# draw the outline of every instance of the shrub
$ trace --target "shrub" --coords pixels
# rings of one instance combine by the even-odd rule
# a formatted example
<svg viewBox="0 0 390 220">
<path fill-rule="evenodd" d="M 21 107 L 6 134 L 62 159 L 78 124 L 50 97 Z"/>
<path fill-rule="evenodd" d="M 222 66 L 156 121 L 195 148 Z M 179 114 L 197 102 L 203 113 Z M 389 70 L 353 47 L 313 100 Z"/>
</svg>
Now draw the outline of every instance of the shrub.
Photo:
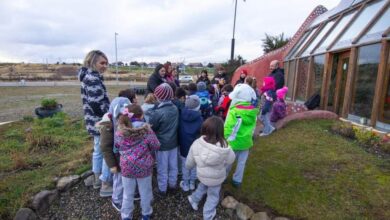
<svg viewBox="0 0 390 220">
<path fill-rule="evenodd" d="M 23 121 L 28 122 L 33 122 L 34 118 L 31 116 L 23 116 Z"/>
<path fill-rule="evenodd" d="M 348 138 L 355 138 L 355 133 L 353 128 L 352 123 L 348 122 L 337 121 L 332 125 L 331 129 L 333 132 L 341 135 Z"/>
<path fill-rule="evenodd" d="M 41 106 L 42 108 L 50 110 L 51 109 L 55 109 L 57 107 L 57 103 L 56 99 L 49 98 L 45 98 L 41 100 Z"/>
<path fill-rule="evenodd" d="M 372 131 L 366 130 L 362 128 L 356 128 L 354 129 L 355 133 L 355 136 L 359 144 L 360 144 L 367 147 L 375 147 L 379 145 L 380 143 L 380 137 L 376 135 Z"/>
<path fill-rule="evenodd" d="M 390 154 L 390 142 L 385 142 L 387 143 L 383 143 L 380 145 L 379 146 L 384 152 Z"/>
</svg>

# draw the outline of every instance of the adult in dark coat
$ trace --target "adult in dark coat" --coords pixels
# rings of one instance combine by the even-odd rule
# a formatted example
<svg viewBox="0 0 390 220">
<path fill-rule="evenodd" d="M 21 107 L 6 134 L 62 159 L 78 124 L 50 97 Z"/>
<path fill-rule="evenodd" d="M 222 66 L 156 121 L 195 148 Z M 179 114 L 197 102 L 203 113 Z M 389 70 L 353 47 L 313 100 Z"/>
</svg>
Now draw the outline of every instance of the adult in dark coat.
<svg viewBox="0 0 390 220">
<path fill-rule="evenodd" d="M 164 78 L 166 73 L 166 70 L 162 64 L 158 64 L 160 65 L 157 65 L 153 73 L 149 78 L 147 84 L 147 93 L 153 93 L 156 88 L 156 87 L 165 82 L 166 82 L 166 79 Z"/>
<path fill-rule="evenodd" d="M 273 60 L 272 62 L 271 60 L 270 67 L 271 73 L 267 76 L 273 77 L 275 81 L 276 86 L 275 91 L 282 88 L 285 84 L 284 73 L 284 69 L 279 68 L 279 61 L 277 60 Z"/>
<path fill-rule="evenodd" d="M 248 73 L 247 69 L 242 69 L 241 74 L 240 72 L 240 77 L 236 82 L 234 86 L 236 86 L 238 84 L 242 84 L 244 83 L 246 78 L 248 74 Z"/>
<path fill-rule="evenodd" d="M 208 77 L 208 73 L 207 70 L 202 70 L 201 72 L 201 76 L 197 79 L 196 84 L 198 84 L 199 82 L 203 82 L 207 85 L 205 86 L 209 86 L 211 82 L 210 81 Z"/>
<path fill-rule="evenodd" d="M 228 78 L 225 72 L 225 69 L 223 67 L 219 67 L 218 70 L 217 74 L 214 76 L 211 83 L 214 84 L 219 84 L 219 80 L 222 79 L 224 79 L 226 84 L 228 82 Z"/>
</svg>

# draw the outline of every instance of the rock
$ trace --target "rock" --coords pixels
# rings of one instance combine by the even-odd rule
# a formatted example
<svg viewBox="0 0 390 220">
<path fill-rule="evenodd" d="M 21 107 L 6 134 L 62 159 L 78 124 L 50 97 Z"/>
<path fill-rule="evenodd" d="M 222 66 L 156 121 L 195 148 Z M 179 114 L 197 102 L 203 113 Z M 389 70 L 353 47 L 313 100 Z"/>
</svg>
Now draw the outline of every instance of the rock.
<svg viewBox="0 0 390 220">
<path fill-rule="evenodd" d="M 16 214 L 14 218 L 14 220 L 37 220 L 38 218 L 34 211 L 28 208 L 20 208 Z"/>
<path fill-rule="evenodd" d="M 307 111 L 296 113 L 291 114 L 280 120 L 276 122 L 275 127 L 278 131 L 280 129 L 290 122 L 295 120 L 312 119 L 337 119 L 338 117 L 338 115 L 332 112 L 323 110 L 310 110 L 312 111 Z"/>
<path fill-rule="evenodd" d="M 60 178 L 58 182 L 57 183 L 57 189 L 60 191 L 65 191 L 74 185 L 80 180 L 80 176 L 78 175 L 73 175 L 69 176 Z"/>
<path fill-rule="evenodd" d="M 87 171 L 80 175 L 80 178 L 84 180 L 85 179 L 94 174 L 92 171 L 93 170 L 88 170 L 90 171 Z"/>
<path fill-rule="evenodd" d="M 274 218 L 274 220 L 289 220 L 289 218 L 283 217 L 278 217 Z"/>
<path fill-rule="evenodd" d="M 94 176 L 92 175 L 90 176 L 85 179 L 84 180 L 85 187 L 86 185 L 88 187 L 93 185 L 94 183 Z"/>
<path fill-rule="evenodd" d="M 236 209 L 236 207 L 238 203 L 237 199 L 236 201 L 232 196 L 228 196 L 224 198 L 221 204 L 224 208 L 231 209 Z"/>
<path fill-rule="evenodd" d="M 266 212 L 258 212 L 254 214 L 253 214 L 251 218 L 251 220 L 271 220 L 271 219 Z"/>
<path fill-rule="evenodd" d="M 232 209 L 226 209 L 225 211 L 226 213 L 229 217 L 229 219 L 233 219 L 234 214 L 234 210 Z"/>
<path fill-rule="evenodd" d="M 242 203 L 238 203 L 236 207 L 236 213 L 239 219 L 242 220 L 246 220 L 251 218 L 251 217 L 254 213 L 254 211 L 248 206 Z"/>
<path fill-rule="evenodd" d="M 56 199 L 57 199 L 59 195 L 58 190 L 54 190 L 48 191 L 50 190 L 45 190 L 40 192 L 33 197 L 32 205 L 31 206 L 37 213 L 39 215 L 46 212 L 49 208 L 51 203 Z"/>
</svg>

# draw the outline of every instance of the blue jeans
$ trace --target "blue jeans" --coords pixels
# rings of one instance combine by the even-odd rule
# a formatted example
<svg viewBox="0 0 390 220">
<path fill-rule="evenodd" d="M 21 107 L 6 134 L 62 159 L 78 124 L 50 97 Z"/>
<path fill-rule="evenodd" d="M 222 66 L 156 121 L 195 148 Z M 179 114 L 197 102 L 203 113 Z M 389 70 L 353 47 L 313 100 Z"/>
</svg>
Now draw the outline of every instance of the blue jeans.
<svg viewBox="0 0 390 220">
<path fill-rule="evenodd" d="M 122 219 L 127 218 L 133 219 L 132 218 L 134 207 L 134 197 L 137 184 L 138 188 L 141 199 L 141 203 L 142 215 L 151 215 L 153 211 L 151 204 L 153 199 L 152 186 L 152 175 L 144 178 L 132 178 L 122 177 L 122 182 L 124 191 L 123 196 L 123 201 L 121 211 L 121 215 Z"/>
<path fill-rule="evenodd" d="M 182 168 L 182 179 L 185 185 L 186 183 L 187 187 L 190 183 L 191 182 L 195 183 L 196 179 L 197 179 L 196 166 L 191 169 L 188 169 L 185 167 L 186 159 L 185 157 L 180 156 L 181 160 Z"/>
<path fill-rule="evenodd" d="M 120 172 L 113 174 L 113 189 L 112 200 L 113 202 L 118 204 L 122 204 L 123 196 L 123 192 L 122 177 Z"/>
<path fill-rule="evenodd" d="M 249 154 L 249 150 L 244 150 L 242 151 L 234 151 L 234 152 L 236 156 L 237 163 L 236 164 L 236 169 L 233 175 L 233 181 L 240 183 L 241 183 L 243 178 L 246 162 Z M 233 164 L 227 166 L 227 175 L 228 175 L 231 169 Z"/>
<path fill-rule="evenodd" d="M 167 191 L 168 186 L 168 184 L 170 188 L 175 188 L 176 186 L 178 171 L 178 152 L 177 154 L 178 149 L 177 147 L 173 149 L 166 151 L 157 151 L 157 177 L 158 187 L 160 191 L 165 192 Z"/>
<path fill-rule="evenodd" d="M 215 217 L 216 213 L 216 208 L 219 202 L 219 195 L 221 187 L 221 185 L 213 186 L 207 186 L 200 182 L 195 192 L 192 193 L 191 198 L 195 203 L 199 204 L 199 203 L 203 196 L 207 193 L 207 196 L 206 201 L 203 208 L 203 219 L 206 220 L 211 220 Z"/>
<path fill-rule="evenodd" d="M 266 113 L 265 115 L 261 115 L 261 120 L 264 126 L 263 131 L 264 134 L 268 134 L 272 133 L 272 132 L 274 128 L 271 123 L 270 120 L 270 112 Z"/>
<path fill-rule="evenodd" d="M 104 182 L 111 182 L 112 180 L 112 176 L 109 168 L 103 158 L 103 155 L 100 148 L 100 135 L 94 135 L 94 149 L 92 157 L 92 171 L 96 174 L 101 173 L 100 180 Z"/>
</svg>

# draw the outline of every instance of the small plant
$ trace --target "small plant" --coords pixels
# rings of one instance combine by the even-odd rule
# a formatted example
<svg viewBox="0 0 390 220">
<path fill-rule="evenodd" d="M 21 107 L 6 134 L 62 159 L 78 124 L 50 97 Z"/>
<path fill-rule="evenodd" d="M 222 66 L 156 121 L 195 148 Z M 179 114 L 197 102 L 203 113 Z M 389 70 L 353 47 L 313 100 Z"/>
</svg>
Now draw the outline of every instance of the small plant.
<svg viewBox="0 0 390 220">
<path fill-rule="evenodd" d="M 379 145 L 381 140 L 380 141 L 380 137 L 376 135 L 372 131 L 366 130 L 362 128 L 356 128 L 354 129 L 355 133 L 355 136 L 359 144 L 361 144 L 367 147 L 375 147 Z"/>
<path fill-rule="evenodd" d="M 355 133 L 352 124 L 349 122 L 336 121 L 332 126 L 331 129 L 334 132 L 348 138 L 355 138 Z"/>
<path fill-rule="evenodd" d="M 41 104 L 42 108 L 49 110 L 51 110 L 56 109 L 58 104 L 56 100 L 56 99 L 49 98 L 45 98 L 41 100 Z"/>
</svg>

